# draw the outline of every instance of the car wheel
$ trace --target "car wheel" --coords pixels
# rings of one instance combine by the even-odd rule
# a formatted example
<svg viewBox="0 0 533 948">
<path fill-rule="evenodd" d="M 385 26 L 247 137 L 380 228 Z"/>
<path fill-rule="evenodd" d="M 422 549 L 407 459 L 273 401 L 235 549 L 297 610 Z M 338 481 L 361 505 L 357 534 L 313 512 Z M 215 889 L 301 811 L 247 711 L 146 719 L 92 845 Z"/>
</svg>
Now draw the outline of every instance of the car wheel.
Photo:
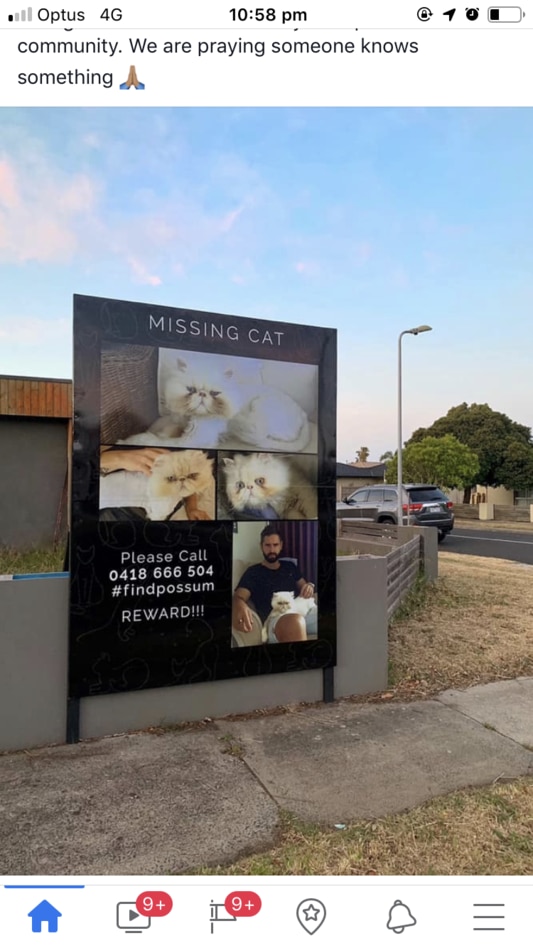
<svg viewBox="0 0 533 948">
<path fill-rule="evenodd" d="M 438 536 L 438 543 L 442 543 L 446 537 L 447 535 L 448 534 L 444 531 L 439 531 Z"/>
<path fill-rule="evenodd" d="M 391 517 L 383 517 L 378 520 L 379 523 L 386 524 L 394 524 L 397 522 Z"/>
</svg>

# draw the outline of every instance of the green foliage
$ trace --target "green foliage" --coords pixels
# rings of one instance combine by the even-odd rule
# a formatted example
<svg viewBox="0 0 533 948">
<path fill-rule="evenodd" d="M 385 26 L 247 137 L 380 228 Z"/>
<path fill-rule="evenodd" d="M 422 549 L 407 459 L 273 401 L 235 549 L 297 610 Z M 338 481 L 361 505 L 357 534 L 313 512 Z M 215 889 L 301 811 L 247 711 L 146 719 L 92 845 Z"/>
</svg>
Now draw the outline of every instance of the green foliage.
<svg viewBox="0 0 533 948">
<path fill-rule="evenodd" d="M 403 483 L 429 483 L 448 488 L 463 488 L 475 482 L 479 467 L 478 457 L 472 450 L 450 434 L 443 437 L 427 437 L 415 443 L 409 442 L 402 453 L 403 471 Z M 387 481 L 394 484 L 397 479 L 397 455 L 387 464 Z"/>
<path fill-rule="evenodd" d="M 533 487 L 533 446 L 516 441 L 507 444 L 500 470 L 500 483 L 506 488 L 518 491 L 527 491 Z"/>
<path fill-rule="evenodd" d="M 446 415 L 435 421 L 430 427 L 417 429 L 407 444 L 418 443 L 429 437 L 441 438 L 447 435 L 452 435 L 476 454 L 479 460 L 479 468 L 474 480 L 464 486 L 473 486 L 476 482 L 493 487 L 504 483 L 503 476 L 505 474 L 509 487 L 516 490 L 515 483 L 512 479 L 518 472 L 517 464 L 509 458 L 508 451 L 513 443 L 532 448 L 531 437 L 531 429 L 513 421 L 507 415 L 492 410 L 488 404 L 471 404 L 464 403 L 450 409 Z M 526 451 L 522 453 L 524 458 L 530 457 Z M 514 449 L 514 458 L 519 457 Z"/>
<path fill-rule="evenodd" d="M 359 462 L 366 462 L 369 457 L 369 450 L 367 446 L 363 446 L 358 449 L 356 456 L 356 460 Z"/>
</svg>

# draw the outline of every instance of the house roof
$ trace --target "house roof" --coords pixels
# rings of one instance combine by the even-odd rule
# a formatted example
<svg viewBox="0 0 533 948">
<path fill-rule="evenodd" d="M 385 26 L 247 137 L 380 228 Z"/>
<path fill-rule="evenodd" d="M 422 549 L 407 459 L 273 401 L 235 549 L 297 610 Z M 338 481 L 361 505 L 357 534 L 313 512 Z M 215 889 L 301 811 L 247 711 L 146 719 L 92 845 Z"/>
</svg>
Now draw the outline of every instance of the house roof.
<svg viewBox="0 0 533 948">
<path fill-rule="evenodd" d="M 336 478 L 347 477 L 355 478 L 360 477 L 370 477 L 383 478 L 385 471 L 385 464 L 377 462 L 360 462 L 353 464 L 337 462 L 336 467 Z"/>
</svg>

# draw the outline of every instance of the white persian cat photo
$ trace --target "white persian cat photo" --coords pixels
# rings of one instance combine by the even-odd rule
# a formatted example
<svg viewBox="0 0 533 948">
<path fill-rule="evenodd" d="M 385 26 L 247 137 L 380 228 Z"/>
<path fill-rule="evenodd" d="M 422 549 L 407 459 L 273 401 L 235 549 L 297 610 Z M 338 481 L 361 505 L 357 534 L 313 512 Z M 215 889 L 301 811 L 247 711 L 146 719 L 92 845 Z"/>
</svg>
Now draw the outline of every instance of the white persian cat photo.
<svg viewBox="0 0 533 948">
<path fill-rule="evenodd" d="M 293 591 L 281 591 L 273 594 L 271 602 L 271 610 L 262 628 L 262 638 L 263 642 L 269 641 L 269 636 L 268 627 L 270 619 L 289 614 L 298 614 L 303 616 L 304 618 L 310 613 L 317 610 L 317 606 L 314 598 L 306 598 L 299 596 L 295 597 Z M 270 640 L 275 641 L 275 638 Z"/>
<path fill-rule="evenodd" d="M 223 486 L 226 498 L 219 497 L 219 508 L 218 515 L 220 519 L 290 519 L 309 520 L 317 518 L 317 492 L 301 472 L 295 468 L 290 459 L 268 453 L 259 452 L 248 454 L 235 454 L 231 457 L 222 457 Z"/>
<path fill-rule="evenodd" d="M 160 417 L 152 424 L 147 432 L 133 434 L 119 443 L 150 445 L 157 444 L 162 445 L 206 448 L 225 447 L 245 448 L 249 446 L 269 450 L 303 451 L 311 441 L 312 431 L 307 414 L 295 400 L 284 391 L 264 384 L 260 377 L 255 381 L 241 378 L 236 370 L 209 359 L 195 357 L 187 361 L 178 357 L 174 370 L 161 381 Z"/>
<path fill-rule="evenodd" d="M 273 594 L 271 602 L 271 612 L 269 617 L 273 616 L 289 614 L 299 614 L 305 617 L 309 613 L 317 608 L 314 598 L 305 598 L 301 596 L 295 597 L 293 591 L 281 591 Z"/>
<path fill-rule="evenodd" d="M 100 508 L 117 507 L 139 507 L 145 509 L 147 520 L 158 521 L 181 519 L 198 520 L 213 520 L 215 516 L 215 481 L 213 473 L 214 460 L 198 449 L 197 450 L 169 451 L 155 459 L 150 476 L 137 472 L 117 471 L 100 478 Z"/>
<path fill-rule="evenodd" d="M 182 500 L 189 520 L 214 520 L 215 480 L 213 474 L 214 460 L 207 457 L 204 452 L 197 450 L 172 451 L 157 458 L 153 465 L 151 474 L 148 478 L 147 491 L 148 498 L 147 515 L 150 520 L 165 520 Z"/>
</svg>

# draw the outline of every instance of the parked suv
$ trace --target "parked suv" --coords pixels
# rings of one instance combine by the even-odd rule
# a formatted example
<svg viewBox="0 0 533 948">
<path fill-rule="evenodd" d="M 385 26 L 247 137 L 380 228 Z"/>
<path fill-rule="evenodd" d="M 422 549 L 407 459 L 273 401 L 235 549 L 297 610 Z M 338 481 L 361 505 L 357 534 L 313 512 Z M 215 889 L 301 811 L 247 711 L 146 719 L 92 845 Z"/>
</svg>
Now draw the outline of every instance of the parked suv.
<svg viewBox="0 0 533 948">
<path fill-rule="evenodd" d="M 439 488 L 432 485 L 416 484 L 403 486 L 403 525 L 434 526 L 439 530 L 438 539 L 440 543 L 453 528 L 454 524 L 453 505 Z M 338 509 L 347 508 L 354 510 L 355 519 L 369 520 L 380 523 L 397 523 L 398 488 L 392 484 L 358 489 L 346 498 L 344 502 L 337 505 Z"/>
</svg>

